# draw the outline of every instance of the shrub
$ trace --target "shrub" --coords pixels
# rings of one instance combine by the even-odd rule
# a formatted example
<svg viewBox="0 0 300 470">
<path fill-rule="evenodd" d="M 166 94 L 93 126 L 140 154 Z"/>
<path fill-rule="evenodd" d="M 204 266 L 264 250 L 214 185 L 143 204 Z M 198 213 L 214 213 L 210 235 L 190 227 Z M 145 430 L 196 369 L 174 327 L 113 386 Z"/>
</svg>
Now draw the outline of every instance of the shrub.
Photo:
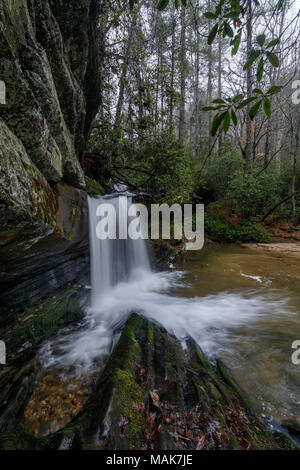
<svg viewBox="0 0 300 470">
<path fill-rule="evenodd" d="M 250 173 L 239 171 L 234 176 L 230 182 L 227 190 L 224 195 L 225 200 L 234 213 L 239 215 L 243 218 L 252 217 L 262 213 L 266 210 L 270 209 L 280 201 L 279 186 L 279 175 L 272 171 L 266 171 L 257 176 L 254 172 Z"/>
<path fill-rule="evenodd" d="M 223 243 L 239 243 L 262 242 L 271 242 L 273 239 L 256 218 L 242 219 L 237 223 L 232 223 L 219 213 L 214 211 L 215 205 L 210 205 L 205 214 L 205 229 L 212 241 Z"/>
<path fill-rule="evenodd" d="M 210 193 L 215 200 L 222 198 L 227 190 L 230 183 L 236 173 L 242 171 L 244 166 L 244 161 L 241 156 L 232 150 L 222 155 L 213 155 L 204 171 L 202 171 L 199 183 L 200 189 L 206 193 Z"/>
</svg>

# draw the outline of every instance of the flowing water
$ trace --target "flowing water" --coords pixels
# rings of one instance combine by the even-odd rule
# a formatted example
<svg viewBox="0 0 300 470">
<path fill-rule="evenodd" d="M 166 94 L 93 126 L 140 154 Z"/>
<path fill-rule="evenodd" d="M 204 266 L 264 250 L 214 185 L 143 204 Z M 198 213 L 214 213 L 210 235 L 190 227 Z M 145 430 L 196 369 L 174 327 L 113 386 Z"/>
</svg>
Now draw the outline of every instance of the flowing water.
<svg viewBox="0 0 300 470">
<path fill-rule="evenodd" d="M 214 247 L 186 257 L 176 268 L 185 271 L 185 280 L 190 285 L 189 290 L 181 287 L 175 293 L 180 296 L 199 297 L 206 303 L 208 299 L 218 296 L 221 302 L 212 309 L 212 317 L 216 320 L 208 336 L 199 338 L 199 342 L 209 355 L 221 357 L 228 366 L 238 382 L 247 393 L 257 413 L 281 423 L 291 425 L 300 431 L 300 365 L 292 364 L 292 343 L 300 338 L 300 257 L 285 254 L 241 247 Z M 226 309 L 230 309 L 232 316 L 238 317 L 235 325 L 229 321 L 224 329 L 218 327 L 218 307 L 223 315 Z M 238 323 L 245 316 L 245 321 Z M 225 308 L 222 312 L 222 302 Z"/>
<path fill-rule="evenodd" d="M 245 389 L 258 413 L 282 422 L 292 423 L 299 426 L 300 382 L 299 377 L 300 367 L 291 363 L 291 343 L 300 338 L 300 295 L 299 290 L 300 272 L 299 259 L 242 248 L 213 248 L 189 253 L 174 267 L 162 273 L 151 269 L 146 247 L 143 240 L 99 240 L 96 236 L 96 211 L 100 200 L 89 198 L 90 217 L 91 275 L 92 290 L 91 303 L 84 325 L 73 332 L 68 333 L 45 345 L 42 351 L 42 360 L 46 368 L 57 368 L 74 371 L 80 376 L 91 371 L 99 359 L 106 357 L 111 349 L 116 328 L 125 321 L 132 312 L 137 312 L 160 323 L 184 342 L 188 335 L 192 336 L 213 360 L 217 355 L 229 366 L 238 382 Z M 125 197 L 113 197 L 109 199 L 116 209 L 125 207 Z M 117 226 L 124 230 L 129 222 L 124 212 L 118 217 Z M 128 205 L 133 204 L 128 197 Z"/>
</svg>

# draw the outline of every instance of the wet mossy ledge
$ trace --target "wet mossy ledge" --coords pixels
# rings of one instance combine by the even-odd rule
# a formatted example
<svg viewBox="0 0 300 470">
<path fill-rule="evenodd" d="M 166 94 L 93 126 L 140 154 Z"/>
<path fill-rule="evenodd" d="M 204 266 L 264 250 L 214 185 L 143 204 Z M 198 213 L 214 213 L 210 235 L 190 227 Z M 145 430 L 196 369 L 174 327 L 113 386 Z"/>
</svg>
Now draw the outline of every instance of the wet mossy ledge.
<svg viewBox="0 0 300 470">
<path fill-rule="evenodd" d="M 284 435 L 273 436 L 262 422 L 254 416 L 246 396 L 221 363 L 214 367 L 191 338 L 187 339 L 185 348 L 162 327 L 136 314 L 132 314 L 127 321 L 102 373 L 98 377 L 89 396 L 78 413 L 66 426 L 54 433 L 39 438 L 27 432 L 24 411 L 34 391 L 36 372 L 33 357 L 25 350 L 21 369 L 19 356 L 9 368 L 1 370 L 0 384 L 4 386 L 18 369 L 14 382 L 19 388 L 18 393 L 3 387 L 2 400 L 6 401 L 5 412 L 0 415 L 0 449 L 37 449 L 152 450 L 207 450 L 228 449 L 247 450 L 286 449 L 295 448 L 294 444 Z"/>
<path fill-rule="evenodd" d="M 7 360 L 10 361 L 24 350 L 34 348 L 46 339 L 51 337 L 58 332 L 62 328 L 72 323 L 79 322 L 83 317 L 88 295 L 87 290 L 80 284 L 67 284 L 66 286 L 59 289 L 51 296 L 41 300 L 18 315 L 17 320 L 12 323 L 7 325 L 0 330 L 1 338 L 6 343 L 6 348 Z"/>
</svg>

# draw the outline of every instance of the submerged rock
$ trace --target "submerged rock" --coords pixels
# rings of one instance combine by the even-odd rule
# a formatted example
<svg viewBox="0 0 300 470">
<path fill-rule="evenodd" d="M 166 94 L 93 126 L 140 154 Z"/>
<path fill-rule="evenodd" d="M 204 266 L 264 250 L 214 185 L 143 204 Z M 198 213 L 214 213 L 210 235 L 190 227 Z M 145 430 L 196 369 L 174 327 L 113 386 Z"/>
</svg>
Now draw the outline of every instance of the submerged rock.
<svg viewBox="0 0 300 470">
<path fill-rule="evenodd" d="M 87 401 L 83 403 L 81 411 L 66 427 L 41 439 L 28 434 L 24 430 L 24 422 L 0 435 L 0 448 L 11 448 L 34 449 L 78 449 L 133 450 L 137 449 L 150 450 L 159 449 L 163 450 L 254 449 L 270 449 L 289 448 L 288 442 L 280 437 L 274 438 L 263 424 L 253 415 L 246 397 L 221 363 L 215 369 L 192 339 L 187 339 L 185 348 L 161 327 L 140 316 L 133 314 L 126 323 L 119 340 Z M 28 390 L 24 393 L 23 411 L 30 402 L 31 396 Z"/>
</svg>

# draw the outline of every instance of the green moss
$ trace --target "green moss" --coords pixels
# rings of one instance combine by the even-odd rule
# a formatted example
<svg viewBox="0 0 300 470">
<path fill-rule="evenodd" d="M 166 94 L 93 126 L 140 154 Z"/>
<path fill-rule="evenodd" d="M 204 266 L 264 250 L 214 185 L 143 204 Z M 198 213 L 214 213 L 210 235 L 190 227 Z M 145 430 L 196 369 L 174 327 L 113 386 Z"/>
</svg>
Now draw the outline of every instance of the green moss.
<svg viewBox="0 0 300 470">
<path fill-rule="evenodd" d="M 73 238 L 74 236 L 72 232 L 70 232 L 70 233 L 66 238 L 67 241 L 73 241 Z"/>
<path fill-rule="evenodd" d="M 154 339 L 154 335 L 153 324 L 150 322 L 148 322 L 148 340 L 150 345 L 153 346 Z"/>
<path fill-rule="evenodd" d="M 101 185 L 96 181 L 86 176 L 85 178 L 86 186 L 86 192 L 90 195 L 104 195 L 105 193 L 105 191 Z"/>
<path fill-rule="evenodd" d="M 193 341 L 193 343 L 195 350 L 197 358 L 201 364 L 211 376 L 215 377 L 215 371 L 212 365 L 208 359 L 206 357 L 202 351 L 197 344 Z"/>
<path fill-rule="evenodd" d="M 180 368 L 183 366 L 182 355 L 182 351 L 180 347 L 178 347 L 178 344 L 174 343 L 168 334 L 162 331 L 159 332 L 164 339 L 165 346 L 166 350 L 165 351 L 166 361 L 173 365 L 171 366 L 173 367 Z"/>
<path fill-rule="evenodd" d="M 77 212 L 77 208 L 78 207 L 74 206 L 72 208 L 72 224 L 73 226 L 76 216 Z"/>
<path fill-rule="evenodd" d="M 218 370 L 221 376 L 228 385 L 235 391 L 238 396 L 249 409 L 250 405 L 248 398 L 238 385 L 233 379 L 227 372 L 224 366 L 220 363 L 222 362 L 218 361 L 217 366 L 218 366 Z"/>
<path fill-rule="evenodd" d="M 144 414 L 137 408 L 143 404 L 145 396 L 145 392 L 136 382 L 132 374 L 128 371 L 116 369 L 115 374 L 115 378 L 117 382 L 114 398 L 114 407 L 116 407 L 115 417 L 121 413 L 128 421 L 128 425 L 126 428 L 126 436 L 128 440 L 129 449 L 140 449 L 141 442 L 144 425 Z"/>
<path fill-rule="evenodd" d="M 220 401 L 218 400 L 217 399 L 213 408 L 215 412 L 222 424 L 226 426 L 225 412 Z"/>
<path fill-rule="evenodd" d="M 281 439 L 284 443 L 287 449 L 292 450 L 300 450 L 300 448 L 286 433 L 280 432 L 278 432 L 274 434 L 274 437 L 277 437 Z"/>
<path fill-rule="evenodd" d="M 56 228 L 57 224 L 54 217 L 54 216 L 52 212 L 52 205 L 50 200 L 49 199 L 48 203 L 42 204 L 39 205 L 39 210 L 37 218 L 40 219 L 41 219 L 47 224 L 49 224 Z"/>
<path fill-rule="evenodd" d="M 154 344 L 154 334 L 153 325 L 152 323 L 148 321 L 147 329 L 148 345 L 148 355 L 147 353 L 148 365 L 150 366 L 152 359 L 152 352 Z"/>
<path fill-rule="evenodd" d="M 12 330 L 7 333 L 4 338 L 7 344 L 9 352 L 14 352 L 24 343 L 29 342 L 33 345 L 37 344 L 43 339 L 51 334 L 61 327 L 74 321 L 79 320 L 80 314 L 77 307 L 76 288 L 69 287 L 57 293 L 55 297 L 48 297 L 48 298 L 25 311 L 19 319 L 19 324 Z"/>
<path fill-rule="evenodd" d="M 113 367 L 120 368 L 119 364 L 122 363 L 122 369 L 134 370 L 135 365 L 140 351 L 140 348 L 135 336 L 135 333 L 137 329 L 141 324 L 144 320 L 139 316 L 134 313 L 126 324 L 123 330 L 120 340 L 118 344 L 118 349 L 114 351 L 111 358 L 113 363 Z"/>
</svg>

